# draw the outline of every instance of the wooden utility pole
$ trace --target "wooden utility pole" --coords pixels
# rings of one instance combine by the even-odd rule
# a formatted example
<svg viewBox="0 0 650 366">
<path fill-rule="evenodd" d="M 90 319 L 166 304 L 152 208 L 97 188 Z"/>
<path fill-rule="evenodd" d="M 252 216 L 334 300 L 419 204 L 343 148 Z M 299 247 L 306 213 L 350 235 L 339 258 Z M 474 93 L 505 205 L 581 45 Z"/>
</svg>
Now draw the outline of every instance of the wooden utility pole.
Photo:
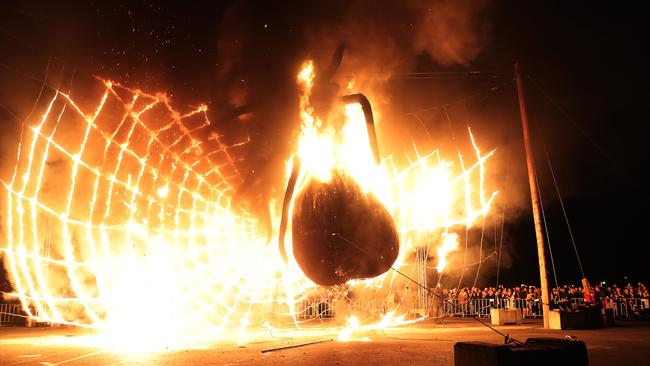
<svg viewBox="0 0 650 366">
<path fill-rule="evenodd" d="M 538 189 L 532 148 L 531 144 L 524 96 L 519 64 L 515 62 L 514 70 L 517 88 L 525 149 L 528 174 L 532 205 L 537 245 L 540 275 L 542 298 L 542 304 L 544 328 L 549 329 L 549 305 L 550 301 L 547 277 L 545 247 L 543 232 Z"/>
</svg>

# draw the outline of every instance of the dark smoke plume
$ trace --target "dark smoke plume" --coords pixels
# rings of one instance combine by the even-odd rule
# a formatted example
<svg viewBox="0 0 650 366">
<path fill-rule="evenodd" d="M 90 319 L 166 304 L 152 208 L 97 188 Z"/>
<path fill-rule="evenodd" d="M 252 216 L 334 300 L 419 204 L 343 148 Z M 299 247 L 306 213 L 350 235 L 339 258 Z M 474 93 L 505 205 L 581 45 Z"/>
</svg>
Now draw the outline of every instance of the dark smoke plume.
<svg viewBox="0 0 650 366">
<path fill-rule="evenodd" d="M 441 65 L 467 65 L 479 55 L 489 33 L 489 2 L 484 0 L 440 1 L 411 0 L 398 2 L 382 1 L 340 1 L 263 4 L 256 2 L 236 2 L 224 13 L 218 47 L 219 64 L 213 97 L 213 108 L 217 120 L 237 125 L 242 133 L 251 137 L 251 145 L 244 162 L 248 177 L 239 194 L 247 200 L 259 203 L 268 201 L 270 197 L 281 191 L 277 185 L 284 175 L 284 166 L 295 138 L 298 126 L 296 74 L 302 62 L 309 58 L 315 59 L 318 74 L 326 73 L 336 50 L 345 49 L 338 75 L 353 74 L 359 88 L 380 89 L 394 71 L 410 71 L 420 58 L 425 57 Z"/>
</svg>

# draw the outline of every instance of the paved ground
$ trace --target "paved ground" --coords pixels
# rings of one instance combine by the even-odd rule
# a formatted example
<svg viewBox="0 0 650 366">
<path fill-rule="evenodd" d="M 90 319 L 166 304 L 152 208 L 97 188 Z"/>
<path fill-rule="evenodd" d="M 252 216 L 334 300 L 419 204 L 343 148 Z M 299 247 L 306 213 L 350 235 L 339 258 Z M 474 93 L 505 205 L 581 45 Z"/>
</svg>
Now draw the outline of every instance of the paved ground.
<svg viewBox="0 0 650 366">
<path fill-rule="evenodd" d="M 500 336 L 470 319 L 452 319 L 443 325 L 438 326 L 426 322 L 394 330 L 359 332 L 352 335 L 358 339 L 367 337 L 369 341 L 338 342 L 329 340 L 337 337 L 333 331 L 307 331 L 299 338 L 284 339 L 287 334 L 277 331 L 274 337 L 261 335 L 238 344 L 232 341 L 214 341 L 201 343 L 189 348 L 151 352 L 120 353 L 99 348 L 89 341 L 88 331 L 70 328 L 24 328 L 10 327 L 0 328 L 0 365 L 183 365 L 187 364 L 212 365 L 254 364 L 261 365 L 376 365 L 380 364 L 401 365 L 453 365 L 453 345 L 458 341 L 481 341 L 495 343 L 503 343 Z M 521 325 L 497 327 L 501 331 L 523 341 L 530 337 L 564 337 L 570 334 L 587 343 L 591 365 L 650 365 L 650 323 L 620 322 L 614 327 L 591 331 L 586 330 L 564 331 L 541 329 L 540 321 L 530 321 Z M 316 344 L 264 353 L 261 351 L 284 346 L 292 346 L 315 341 L 325 341 Z"/>
</svg>

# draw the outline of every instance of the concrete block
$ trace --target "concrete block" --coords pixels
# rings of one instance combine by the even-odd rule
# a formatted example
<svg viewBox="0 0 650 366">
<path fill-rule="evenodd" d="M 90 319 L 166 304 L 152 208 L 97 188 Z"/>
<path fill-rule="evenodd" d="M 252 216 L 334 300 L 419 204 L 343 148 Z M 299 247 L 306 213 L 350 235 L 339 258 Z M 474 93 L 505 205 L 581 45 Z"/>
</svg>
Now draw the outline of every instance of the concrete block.
<svg viewBox="0 0 650 366">
<path fill-rule="evenodd" d="M 492 308 L 491 310 L 490 308 L 491 322 L 492 325 L 497 325 L 512 324 L 521 323 L 523 319 L 522 310 L 514 308 L 515 309 L 500 309 Z"/>
</svg>

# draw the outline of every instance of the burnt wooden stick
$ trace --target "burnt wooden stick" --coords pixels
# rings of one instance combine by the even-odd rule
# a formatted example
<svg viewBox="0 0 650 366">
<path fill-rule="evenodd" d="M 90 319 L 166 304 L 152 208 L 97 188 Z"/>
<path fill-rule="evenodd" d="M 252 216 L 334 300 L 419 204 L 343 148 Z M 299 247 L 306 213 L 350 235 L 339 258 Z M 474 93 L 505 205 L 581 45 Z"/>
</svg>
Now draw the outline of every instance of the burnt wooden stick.
<svg viewBox="0 0 650 366">
<path fill-rule="evenodd" d="M 322 340 L 304 343 L 294 345 L 290 345 L 273 348 L 262 350 L 261 353 L 265 353 L 283 350 L 311 345 L 327 342 L 333 341 L 333 339 L 325 339 L 327 340 Z"/>
</svg>

